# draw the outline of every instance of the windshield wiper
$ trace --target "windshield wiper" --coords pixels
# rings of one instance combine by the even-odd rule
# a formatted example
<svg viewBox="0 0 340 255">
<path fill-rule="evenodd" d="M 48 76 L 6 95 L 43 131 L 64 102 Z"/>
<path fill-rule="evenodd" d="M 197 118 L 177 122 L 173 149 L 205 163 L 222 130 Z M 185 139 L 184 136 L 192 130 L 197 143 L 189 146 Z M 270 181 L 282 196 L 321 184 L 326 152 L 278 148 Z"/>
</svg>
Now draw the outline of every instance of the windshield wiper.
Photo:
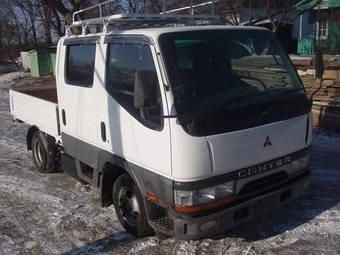
<svg viewBox="0 0 340 255">
<path fill-rule="evenodd" d="M 268 92 L 260 92 L 262 93 L 251 94 L 245 93 L 235 97 L 229 100 L 224 101 L 224 104 L 217 110 L 218 112 L 223 110 L 227 108 L 231 103 L 238 102 L 242 100 L 247 99 L 253 98 L 261 95 L 268 94 Z"/>
<path fill-rule="evenodd" d="M 304 90 L 304 88 L 295 88 L 297 89 L 292 89 L 286 90 L 275 97 L 271 104 L 269 105 L 267 109 L 262 112 L 263 117 L 266 117 L 270 116 L 272 110 L 274 106 L 277 102 L 278 101 L 283 97 L 290 93 L 298 91 Z"/>
</svg>

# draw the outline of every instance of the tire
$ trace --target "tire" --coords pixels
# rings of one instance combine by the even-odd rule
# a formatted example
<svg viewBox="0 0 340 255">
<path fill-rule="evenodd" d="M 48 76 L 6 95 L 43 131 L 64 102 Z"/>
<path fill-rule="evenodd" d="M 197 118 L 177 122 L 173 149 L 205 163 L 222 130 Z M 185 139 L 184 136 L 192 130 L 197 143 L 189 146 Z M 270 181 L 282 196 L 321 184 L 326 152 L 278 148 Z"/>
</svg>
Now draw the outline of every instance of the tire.
<svg viewBox="0 0 340 255">
<path fill-rule="evenodd" d="M 51 173 L 59 169 L 59 163 L 56 159 L 55 145 L 49 146 L 48 144 L 48 147 L 52 147 L 54 149 L 49 149 L 45 148 L 45 146 L 40 135 L 40 131 L 36 131 L 33 136 L 32 139 L 32 155 L 34 164 L 37 170 L 42 173 Z M 50 139 L 48 140 L 46 139 L 47 143 L 51 143 Z"/>
<path fill-rule="evenodd" d="M 138 188 L 131 178 L 128 174 L 122 174 L 116 181 L 113 187 L 113 202 L 115 209 L 117 215 L 121 223 L 126 230 L 132 234 L 136 236 L 141 237 L 147 236 L 153 233 L 153 229 L 149 226 L 145 209 L 144 203 L 140 192 Z"/>
</svg>

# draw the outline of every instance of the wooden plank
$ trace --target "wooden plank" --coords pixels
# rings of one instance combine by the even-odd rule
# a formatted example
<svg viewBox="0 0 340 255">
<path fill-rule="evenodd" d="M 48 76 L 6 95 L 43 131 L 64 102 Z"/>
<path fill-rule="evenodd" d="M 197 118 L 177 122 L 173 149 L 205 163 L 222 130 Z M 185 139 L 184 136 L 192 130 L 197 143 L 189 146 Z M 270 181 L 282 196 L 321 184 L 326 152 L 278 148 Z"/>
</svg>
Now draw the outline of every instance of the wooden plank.
<svg viewBox="0 0 340 255">
<path fill-rule="evenodd" d="M 331 88 L 327 88 L 327 94 L 335 97 L 340 97 L 340 88 L 336 88 L 330 87 Z"/>
<path fill-rule="evenodd" d="M 316 94 L 313 96 L 313 100 L 319 101 L 323 101 L 330 102 L 332 98 L 330 96 L 324 95 L 320 95 Z"/>
<path fill-rule="evenodd" d="M 340 131 L 340 107 L 317 106 L 316 106 L 314 104 L 312 109 L 313 117 L 313 123 L 315 127 L 319 127 L 331 129 L 338 131 Z"/>
</svg>

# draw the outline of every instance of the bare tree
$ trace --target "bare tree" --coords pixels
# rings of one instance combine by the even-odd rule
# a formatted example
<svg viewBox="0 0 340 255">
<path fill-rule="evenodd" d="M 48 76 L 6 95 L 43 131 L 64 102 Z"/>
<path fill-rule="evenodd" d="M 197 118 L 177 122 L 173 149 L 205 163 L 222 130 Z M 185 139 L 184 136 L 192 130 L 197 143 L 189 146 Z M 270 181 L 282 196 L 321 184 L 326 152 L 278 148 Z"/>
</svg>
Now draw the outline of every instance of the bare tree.
<svg viewBox="0 0 340 255">
<path fill-rule="evenodd" d="M 147 6 L 147 11 L 151 13 L 158 13 L 162 12 L 162 1 L 158 0 L 149 0 L 149 4 Z"/>
<path fill-rule="evenodd" d="M 323 0 L 306 0 L 302 3 L 310 6 L 303 11 L 297 11 L 296 5 L 303 1 L 293 0 L 253 0 L 254 4 L 262 11 L 264 17 L 268 19 L 271 25 L 271 29 L 273 33 L 276 33 L 280 27 L 284 25 L 289 14 L 291 14 L 290 19 L 294 20 L 298 17 L 304 12 L 309 10 L 313 8 Z M 253 24 L 256 24 L 258 21 L 253 21 Z M 264 18 L 260 18 L 259 21 L 261 20 Z"/>
<path fill-rule="evenodd" d="M 31 35 L 33 39 L 34 46 L 38 45 L 37 33 L 36 24 L 36 19 L 37 15 L 35 6 L 36 4 L 34 0 L 14 0 L 10 5 L 15 6 L 20 9 L 21 15 L 23 17 L 25 17 L 26 25 L 27 29 L 25 29 L 27 33 L 27 37 L 31 32 Z M 28 43 L 27 38 L 24 39 L 26 39 L 26 43 Z M 15 16 L 18 16 L 18 13 L 16 13 Z"/>
<path fill-rule="evenodd" d="M 283 23 L 286 17 L 288 12 L 292 10 L 294 5 L 292 0 L 284 0 L 286 1 L 278 0 L 255 0 L 256 3 L 265 16 L 265 17 L 269 19 L 271 25 L 272 33 L 276 33 L 278 29 Z"/>
<path fill-rule="evenodd" d="M 10 17 L 9 15 L 4 15 L 4 12 L 8 14 L 6 9 L 4 9 L 4 6 L 2 1 L 0 11 L 1 9 L 0 16 L 1 14 L 0 21 L 0 31 L 1 35 L 0 40 L 0 49 L 2 53 L 1 57 L 0 59 L 4 58 L 8 58 L 14 63 L 16 63 L 15 60 L 14 46 L 17 45 L 18 35 L 16 28 L 16 24 L 11 22 Z"/>
<path fill-rule="evenodd" d="M 8 43 L 17 44 L 23 47 L 29 45 L 29 32 L 30 28 L 28 19 L 26 13 L 18 6 L 9 1 L 1 1 L 1 9 L 5 12 L 5 17 L 3 17 L 3 28 L 4 34 L 3 43 Z"/>
<path fill-rule="evenodd" d="M 67 4 L 63 3 L 67 1 L 57 0 L 43 0 L 44 5 L 45 4 L 51 8 L 55 9 L 64 19 L 67 24 L 70 25 L 72 24 L 72 14 L 76 11 L 78 11 L 81 7 L 86 6 L 87 3 L 88 5 L 88 1 L 84 0 L 69 0 Z"/>
<path fill-rule="evenodd" d="M 62 0 L 41 0 L 43 4 L 44 4 L 48 7 L 47 9 L 53 14 L 53 18 L 50 25 L 51 25 L 59 36 L 63 36 L 65 32 L 63 25 L 72 25 L 73 19 L 73 13 L 81 9 L 83 9 L 97 3 L 105 2 L 101 0 L 94 1 L 96 0 L 70 0 L 66 1 Z M 112 13 L 111 14 L 131 12 L 135 12 L 136 10 L 135 1 L 131 0 L 124 1 L 128 4 L 125 6 L 122 5 L 123 0 L 112 1 L 108 6 L 109 7 L 103 11 Z M 139 5 L 136 9 L 138 10 Z"/>
<path fill-rule="evenodd" d="M 219 15 L 221 15 L 227 24 L 234 25 L 240 25 L 240 15 L 244 14 L 247 9 L 247 0 L 223 0 L 217 3 L 218 11 Z"/>
<path fill-rule="evenodd" d="M 46 41 L 47 45 L 52 45 L 52 35 L 51 31 L 52 27 L 52 13 L 53 13 L 48 6 L 44 5 L 41 6 L 43 7 L 39 9 L 40 11 L 39 13 L 42 20 L 43 25 L 46 38 Z"/>
<path fill-rule="evenodd" d="M 6 33 L 2 38 L 2 43 L 5 41 L 10 42 L 4 36 L 11 36 L 10 40 L 11 40 L 12 45 L 18 45 L 22 48 L 26 48 L 36 46 L 41 43 L 43 39 L 40 35 L 40 23 L 38 19 L 39 7 L 40 0 L 14 0 L 10 1 L 9 0 L 0 2 L 1 8 L 5 14 L 5 22 L 1 22 L 3 27 L 6 26 Z"/>
</svg>

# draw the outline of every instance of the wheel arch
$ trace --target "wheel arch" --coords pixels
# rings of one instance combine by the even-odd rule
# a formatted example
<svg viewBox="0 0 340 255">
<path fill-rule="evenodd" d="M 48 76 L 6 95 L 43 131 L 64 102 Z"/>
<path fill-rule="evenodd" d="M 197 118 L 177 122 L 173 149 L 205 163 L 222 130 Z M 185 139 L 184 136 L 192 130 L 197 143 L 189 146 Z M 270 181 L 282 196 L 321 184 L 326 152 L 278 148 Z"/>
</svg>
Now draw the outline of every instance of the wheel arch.
<svg viewBox="0 0 340 255">
<path fill-rule="evenodd" d="M 33 135 L 38 131 L 39 131 L 39 135 L 42 140 L 44 146 L 46 150 L 56 149 L 56 142 L 55 138 L 48 134 L 42 131 L 36 126 L 31 126 L 28 130 L 26 137 L 27 142 L 27 146 L 28 150 L 32 150 L 32 143 Z"/>
<path fill-rule="evenodd" d="M 148 170 L 131 162 L 129 162 L 125 159 L 119 156 L 103 150 L 99 151 L 98 163 L 99 181 L 99 187 L 101 191 L 101 198 L 103 207 L 109 206 L 113 203 L 112 196 L 113 185 L 119 176 L 126 173 L 129 175 L 136 185 L 140 192 L 144 200 L 146 200 L 146 192 L 157 196 L 158 198 L 168 203 L 173 203 L 173 180 L 165 177 L 163 177 L 158 174 Z"/>
<path fill-rule="evenodd" d="M 105 162 L 103 169 L 103 172 L 101 180 L 101 197 L 102 205 L 103 207 L 107 207 L 113 204 L 113 199 L 112 194 L 113 186 L 118 177 L 128 172 L 124 169 L 120 167 L 119 166 L 109 162 Z"/>
<path fill-rule="evenodd" d="M 27 148 L 28 151 L 32 150 L 32 140 L 34 133 L 35 133 L 40 130 L 39 129 L 37 126 L 34 125 L 32 126 L 28 129 L 26 136 Z"/>
<path fill-rule="evenodd" d="M 38 171 L 44 173 L 50 173 L 58 171 L 60 168 L 60 152 L 59 147 L 56 143 L 55 138 L 46 133 L 42 131 L 36 126 L 33 126 L 28 129 L 27 136 L 27 146 L 28 150 L 32 150 L 33 161 Z M 43 159 L 40 163 L 36 156 L 37 151 L 43 149 L 44 153 Z M 37 140 L 40 145 L 36 145 L 40 148 L 38 149 L 35 144 L 33 147 L 33 142 L 34 144 L 37 136 Z"/>
<path fill-rule="evenodd" d="M 142 178 L 143 180 L 143 172 L 142 170 L 132 166 L 127 160 L 123 158 L 103 150 L 100 150 L 98 158 L 98 168 L 100 175 L 99 183 L 101 191 L 101 195 L 102 205 L 104 207 L 110 206 L 113 202 L 112 195 L 113 186 L 118 177 L 123 174 L 127 173 L 132 179 L 143 195 L 144 193 L 144 188 Z"/>
</svg>

